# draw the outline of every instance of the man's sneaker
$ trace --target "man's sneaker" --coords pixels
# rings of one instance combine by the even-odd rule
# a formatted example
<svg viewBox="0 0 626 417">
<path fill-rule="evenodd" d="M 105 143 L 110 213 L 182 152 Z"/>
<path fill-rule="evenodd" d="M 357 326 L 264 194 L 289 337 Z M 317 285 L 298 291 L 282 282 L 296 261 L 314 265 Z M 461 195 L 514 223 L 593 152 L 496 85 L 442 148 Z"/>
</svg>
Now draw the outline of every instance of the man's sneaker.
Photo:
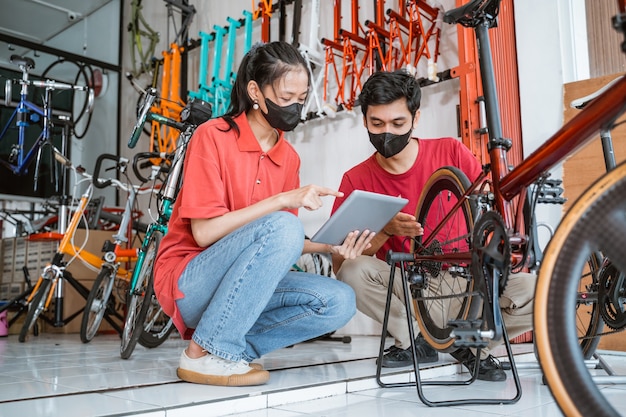
<svg viewBox="0 0 626 417">
<path fill-rule="evenodd" d="M 413 366 L 413 361 L 411 348 L 403 349 L 399 348 L 394 345 L 387 349 L 385 354 L 382 359 L 382 367 L 395 368 L 400 367 Z M 418 335 L 415 341 L 416 354 L 418 363 L 430 363 L 438 361 L 438 352 L 429 345 L 428 344 L 421 335 Z"/>
<path fill-rule="evenodd" d="M 497 382 L 506 380 L 507 376 L 498 360 L 491 355 L 490 355 L 485 359 L 480 360 L 477 379 L 485 381 Z M 476 357 L 468 348 L 462 348 L 451 353 L 451 355 L 470 371 L 470 373 L 474 371 Z"/>
<path fill-rule="evenodd" d="M 230 361 L 216 356 L 209 353 L 205 356 L 195 359 L 189 358 L 183 349 L 177 371 L 178 378 L 188 382 L 203 384 L 226 386 L 245 386 L 265 384 L 268 381 L 270 376 L 268 371 L 261 369 L 257 369 L 258 365 L 253 367 L 245 361 Z"/>
</svg>

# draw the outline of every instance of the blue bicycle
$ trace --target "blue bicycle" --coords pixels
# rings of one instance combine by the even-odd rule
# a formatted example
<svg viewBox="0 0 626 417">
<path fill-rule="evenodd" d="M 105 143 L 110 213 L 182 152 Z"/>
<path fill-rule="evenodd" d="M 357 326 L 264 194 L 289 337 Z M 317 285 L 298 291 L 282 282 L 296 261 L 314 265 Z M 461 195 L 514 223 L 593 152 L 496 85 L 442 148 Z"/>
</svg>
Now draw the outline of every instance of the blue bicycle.
<svg viewBox="0 0 626 417">
<path fill-rule="evenodd" d="M 65 90 L 84 91 L 88 94 L 84 112 L 89 113 L 92 109 L 94 97 L 94 90 L 86 86 L 64 83 L 51 80 L 29 80 L 29 73 L 36 65 L 31 58 L 12 55 L 9 62 L 18 66 L 22 73 L 22 78 L 18 80 L 7 79 L 5 86 L 5 106 L 11 106 L 12 84 L 17 83 L 21 84 L 20 100 L 8 121 L 0 133 L 0 141 L 7 140 L 10 127 L 16 127 L 18 132 L 17 143 L 12 145 L 9 154 L 8 160 L 0 160 L 3 165 L 16 175 L 25 175 L 28 171 L 28 167 L 37 155 L 37 163 L 35 169 L 35 179 L 38 178 L 41 153 L 45 146 L 52 146 L 53 111 L 52 102 L 52 90 Z M 29 86 L 45 89 L 42 107 L 28 100 Z M 27 128 L 32 125 L 42 120 L 42 131 L 32 145 L 27 145 Z M 66 122 L 71 124 L 69 116 Z"/>
</svg>

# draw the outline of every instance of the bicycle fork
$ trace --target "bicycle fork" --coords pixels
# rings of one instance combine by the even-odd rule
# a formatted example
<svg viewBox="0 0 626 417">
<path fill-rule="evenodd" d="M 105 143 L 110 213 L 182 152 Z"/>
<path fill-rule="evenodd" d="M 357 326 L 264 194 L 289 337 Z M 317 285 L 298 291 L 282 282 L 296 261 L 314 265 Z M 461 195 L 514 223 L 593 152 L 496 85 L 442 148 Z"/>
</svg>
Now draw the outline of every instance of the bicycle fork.
<svg viewBox="0 0 626 417">
<path fill-rule="evenodd" d="M 31 308 L 37 309 L 32 325 L 40 315 L 42 312 L 47 311 L 52 300 L 53 294 L 55 297 L 55 311 L 54 326 L 56 327 L 58 322 L 62 323 L 63 299 L 61 295 L 63 287 L 62 280 L 59 279 L 63 274 L 64 268 L 53 264 L 46 266 L 43 271 L 31 293 L 28 297 L 26 303 Z M 31 304 L 37 293 L 48 286 L 42 284 L 47 280 L 51 282 L 48 292 L 39 304 L 35 306 Z"/>
</svg>

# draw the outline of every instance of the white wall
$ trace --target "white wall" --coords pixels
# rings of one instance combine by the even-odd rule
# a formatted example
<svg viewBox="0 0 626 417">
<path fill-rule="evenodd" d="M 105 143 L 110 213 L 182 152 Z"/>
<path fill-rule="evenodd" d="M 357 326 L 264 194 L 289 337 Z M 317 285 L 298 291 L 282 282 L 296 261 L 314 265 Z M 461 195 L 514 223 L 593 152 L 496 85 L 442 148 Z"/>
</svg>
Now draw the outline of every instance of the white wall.
<svg viewBox="0 0 626 417">
<path fill-rule="evenodd" d="M 551 3 L 539 0 L 515 1 L 515 17 L 519 72 L 521 115 L 524 150 L 525 156 L 529 155 L 562 125 L 564 108 L 563 97 L 563 83 L 589 78 L 589 67 L 587 50 L 584 0 L 559 0 Z M 559 223 L 562 213 L 562 205 L 544 205 L 537 206 L 537 221 L 554 229 Z M 545 246 L 549 238 L 548 228 L 541 227 L 539 231 L 541 244 Z M 552 178 L 562 178 L 562 165 L 551 170 Z"/>
</svg>

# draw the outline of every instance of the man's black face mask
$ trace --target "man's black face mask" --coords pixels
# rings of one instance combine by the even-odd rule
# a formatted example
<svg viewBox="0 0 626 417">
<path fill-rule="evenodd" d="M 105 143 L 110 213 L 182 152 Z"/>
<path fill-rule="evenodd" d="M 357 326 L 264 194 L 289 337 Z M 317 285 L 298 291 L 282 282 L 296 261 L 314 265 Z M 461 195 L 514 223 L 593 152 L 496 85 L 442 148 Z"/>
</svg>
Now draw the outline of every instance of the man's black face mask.
<svg viewBox="0 0 626 417">
<path fill-rule="evenodd" d="M 408 144 L 413 129 L 412 127 L 406 134 L 398 135 L 388 132 L 375 134 L 368 130 L 369 137 L 372 144 L 381 155 L 386 158 L 389 158 L 401 152 Z"/>
</svg>

